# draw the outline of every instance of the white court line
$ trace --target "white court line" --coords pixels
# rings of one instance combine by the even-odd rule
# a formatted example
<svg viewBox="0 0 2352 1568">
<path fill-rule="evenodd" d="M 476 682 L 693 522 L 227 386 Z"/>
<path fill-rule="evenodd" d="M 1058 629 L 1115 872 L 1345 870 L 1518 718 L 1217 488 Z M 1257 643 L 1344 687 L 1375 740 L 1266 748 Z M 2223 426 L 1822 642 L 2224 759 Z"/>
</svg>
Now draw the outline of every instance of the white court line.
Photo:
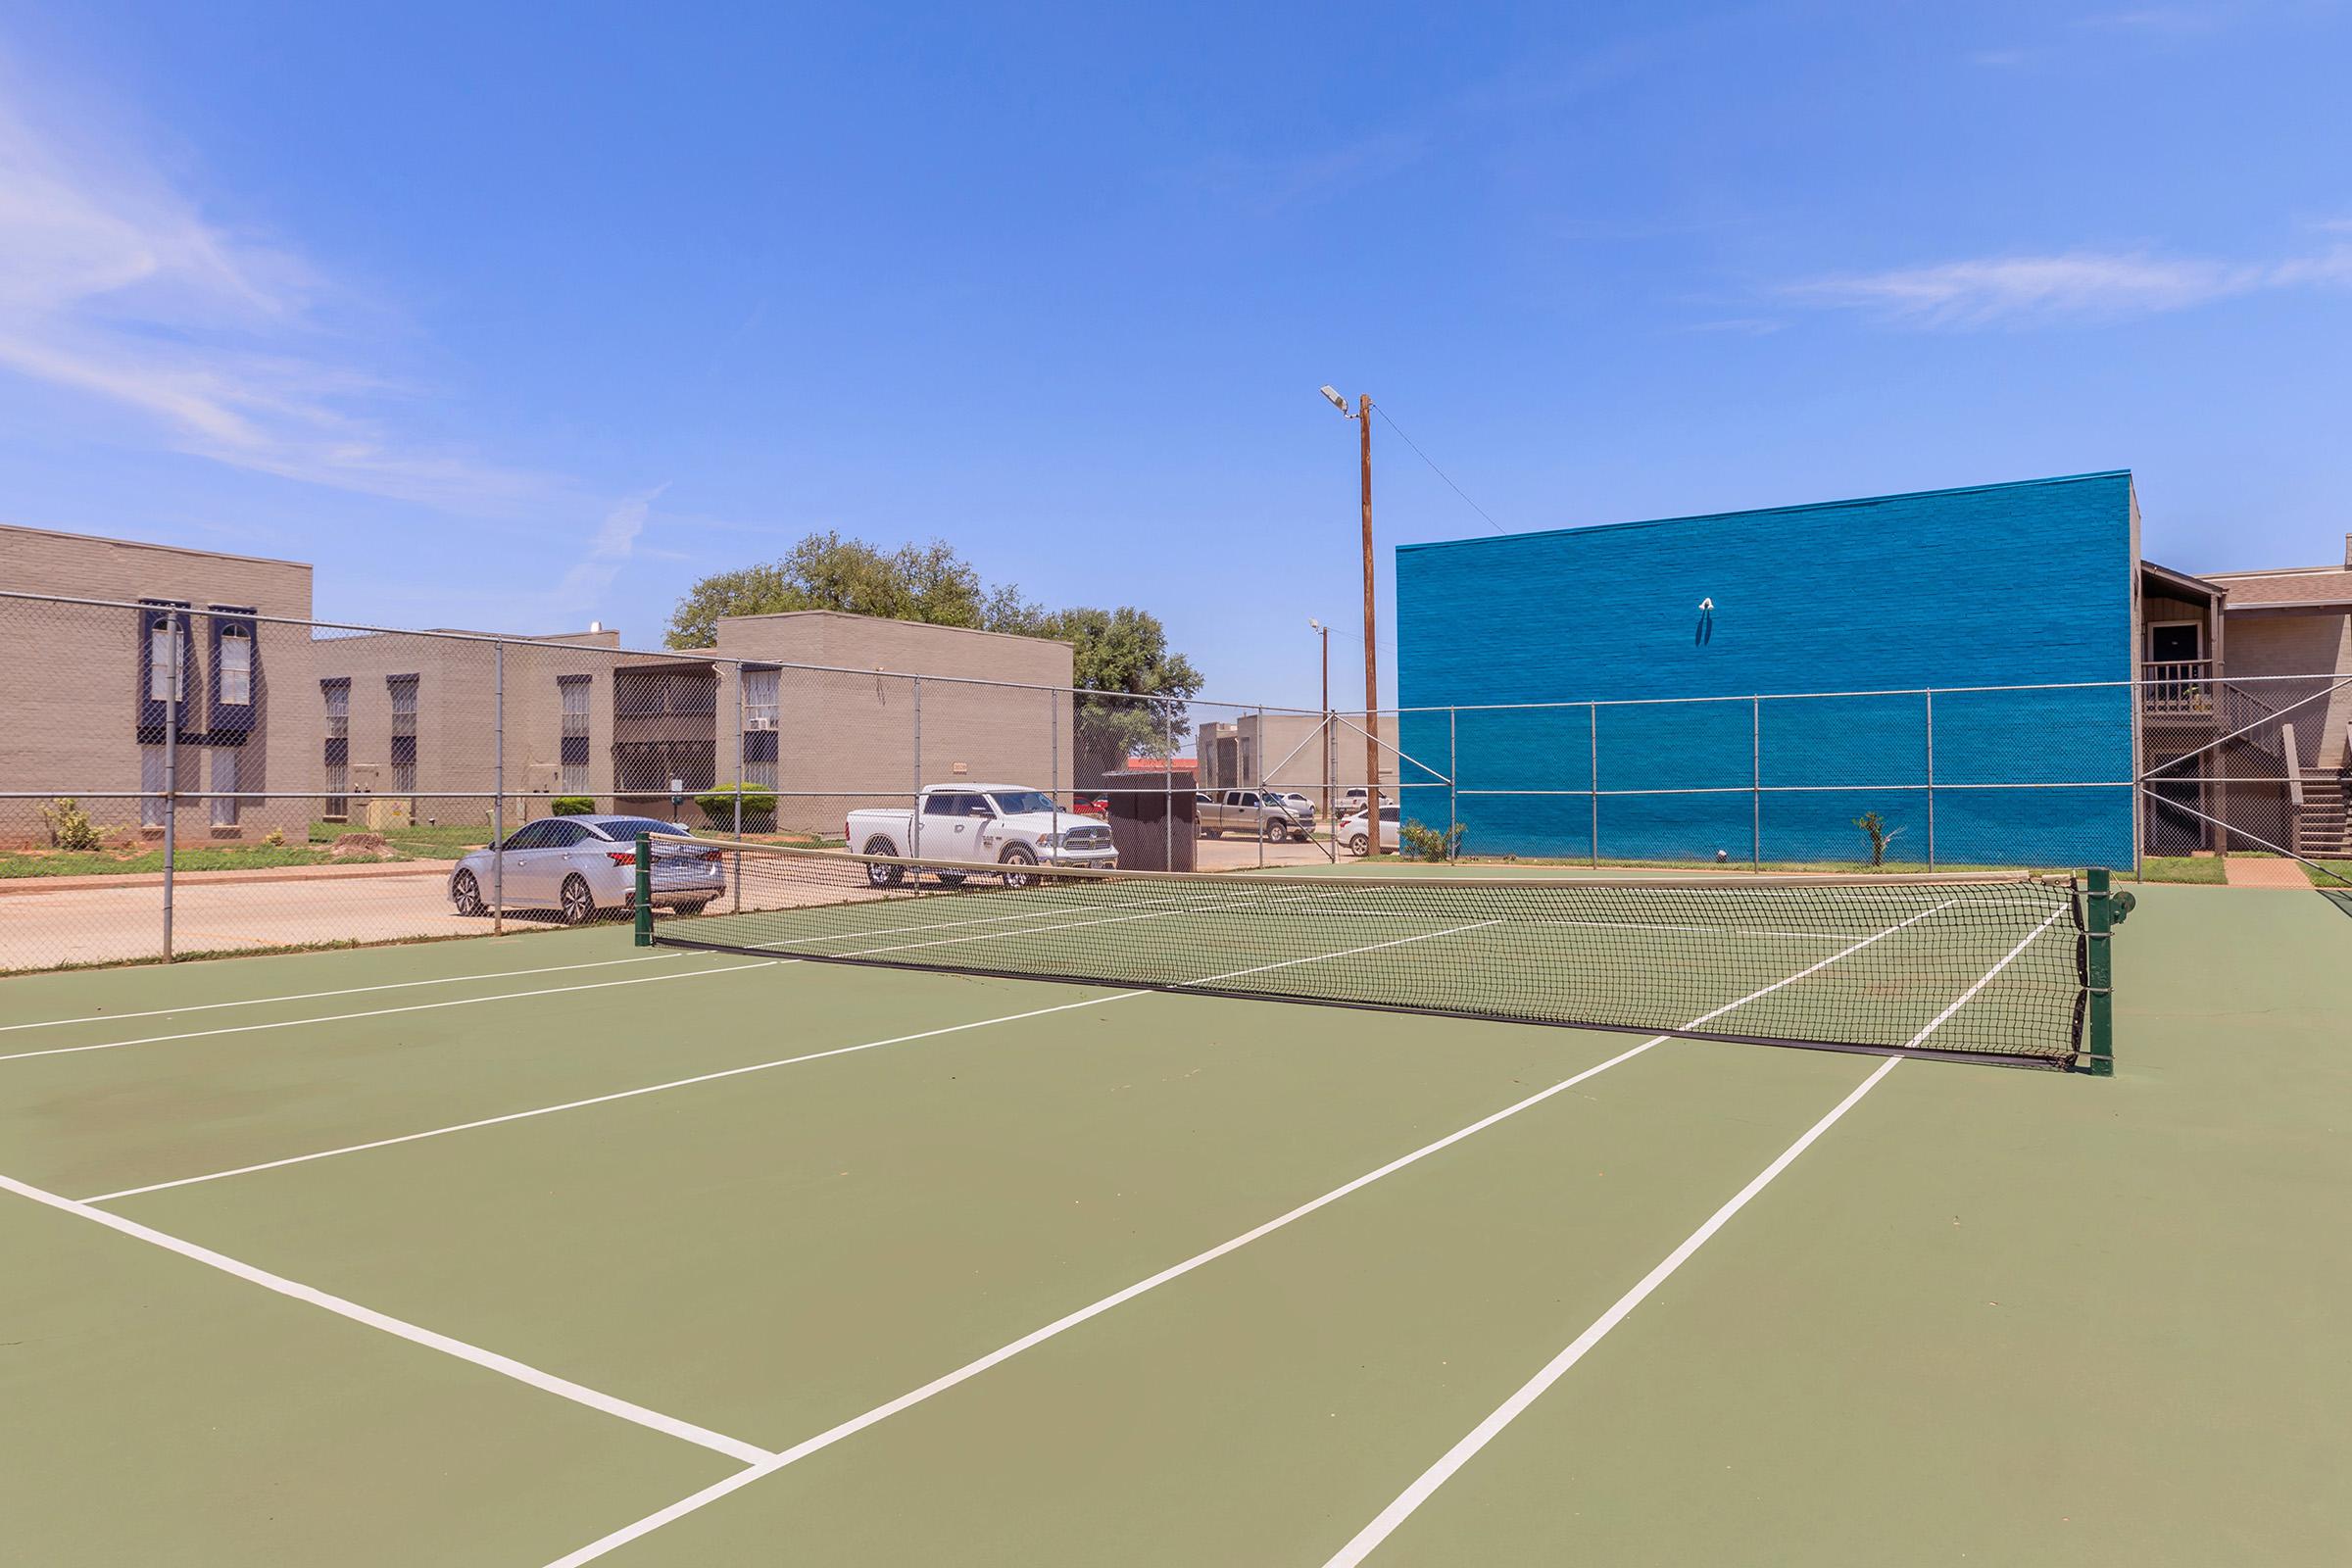
<svg viewBox="0 0 2352 1568">
<path fill-rule="evenodd" d="M 220 1036 L 324 1024 L 564 994 L 695 978 L 770 966 L 785 960 L 770 959 L 574 986 L 562 986 L 368 1010 L 345 1014 L 273 1021 L 59 1048 L 50 1048 L 0 1055 L 0 1062 Z"/>
<path fill-rule="evenodd" d="M 299 1026 L 305 1024 L 325 1024 L 426 1010 L 576 992 L 725 972 L 737 969 L 788 965 L 802 961 L 794 957 L 742 964 L 733 964 L 637 979 L 601 982 L 583 986 L 564 986 L 363 1011 L 346 1014 L 259 1023 L 109 1042 L 0 1054 L 0 1062 L 49 1055 L 80 1053 Z M 931 943 L 902 944 L 839 955 L 843 957 L 862 956 L 961 941 L 983 940 L 987 937 L 966 937 Z M 1019 931 L 1074 929 L 1084 925 L 1109 923 L 1114 920 L 1076 922 L 1058 927 L 1021 927 Z M 1114 917 L 1117 921 L 1152 917 L 1162 910 L 1144 914 L 1130 914 Z M 988 935 L 1016 935 L 1018 931 Z M 876 932 L 861 935 L 896 933 Z"/>
<path fill-rule="evenodd" d="M 405 981 L 300 994 L 252 998 L 137 1011 L 42 1020 L 0 1026 L 0 1033 L 84 1023 L 115 1022 L 147 1017 L 168 1016 L 224 1008 L 300 1002 L 401 989 L 500 979 L 642 962 L 674 956 L 666 953 L 616 959 Z"/>
<path fill-rule="evenodd" d="M 102 1203 L 125 1198 L 445 1136 L 450 1134 L 519 1121 L 836 1056 L 1010 1022 L 1149 994 L 1134 992 L 1103 998 L 1093 998 L 1008 1015 L 986 1018 L 788 1057 L 745 1065 L 485 1118 L 98 1195 L 80 1200 L 86 1203 Z"/>
<path fill-rule="evenodd" d="M 1228 1254 L 1652 1049 L 1671 1037 L 1662 1034 L 1407 1153 L 1255 1227 L 1060 1318 L 926 1384 L 801 1443 L 551 1562 L 546 1568 L 577 1568 L 738 1490 L 928 1399 L 1105 1312 Z M 1947 906 L 1922 911 L 1790 976 L 1714 1009 L 1682 1027 L 1692 1028 L 1805 977 Z"/>
<path fill-rule="evenodd" d="M 1892 1055 L 1735 1195 L 1569 1345 L 1443 1455 L 1325 1563 L 1324 1568 L 1356 1568 L 1441 1487 L 1561 1378 L 1741 1209 L 1905 1058 Z M 2056 910 L 1907 1042 L 1906 1050 L 1919 1047 L 2046 930 L 2064 910 Z"/>
<path fill-rule="evenodd" d="M 961 1023 L 783 1058 L 730 1068 L 545 1106 L 113 1192 L 80 1200 L 86 1203 L 97 1203 L 393 1146 L 601 1104 L 758 1072 L 1095 1005 L 1105 1005 L 1154 994 L 1149 990 L 1136 990 Z M 1260 968 L 1284 967 L 1374 950 L 1358 949 L 1345 953 L 1313 956 Z M 1261 971 L 1251 968 L 1186 984 L 1196 987 Z M 1453 933 L 1450 929 L 1377 945 L 1389 947 Z M 799 960 L 783 959 L 753 967 L 783 966 Z"/>
<path fill-rule="evenodd" d="M 567 1400 L 751 1464 L 772 1458 L 769 1450 L 572 1382 L 530 1365 L 376 1311 L 136 1222 L 0 1175 L 0 1189 L 93 1222 L 291 1298 L 317 1306 L 350 1320 L 468 1362 Z"/>
</svg>

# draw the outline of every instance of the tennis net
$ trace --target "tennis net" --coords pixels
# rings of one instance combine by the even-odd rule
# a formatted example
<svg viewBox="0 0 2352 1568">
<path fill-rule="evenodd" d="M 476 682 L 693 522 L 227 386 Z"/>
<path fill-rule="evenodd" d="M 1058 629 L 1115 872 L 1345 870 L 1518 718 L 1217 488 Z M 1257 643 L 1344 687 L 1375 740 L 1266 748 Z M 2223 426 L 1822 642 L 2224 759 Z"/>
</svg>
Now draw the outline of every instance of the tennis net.
<svg viewBox="0 0 2352 1568">
<path fill-rule="evenodd" d="M 668 911 L 639 923 L 640 942 L 807 960 L 890 966 L 1783 1045 L 2066 1064 L 2082 1058 L 2090 983 L 2084 897 L 2075 877 L 2051 875 L 1608 881 L 1454 876 L 1336 877 L 1077 870 L 1029 865 L 921 862 L 829 851 L 655 836 L 648 843 L 643 883 Z M 697 861 L 702 877 L 681 883 L 676 866 Z"/>
</svg>

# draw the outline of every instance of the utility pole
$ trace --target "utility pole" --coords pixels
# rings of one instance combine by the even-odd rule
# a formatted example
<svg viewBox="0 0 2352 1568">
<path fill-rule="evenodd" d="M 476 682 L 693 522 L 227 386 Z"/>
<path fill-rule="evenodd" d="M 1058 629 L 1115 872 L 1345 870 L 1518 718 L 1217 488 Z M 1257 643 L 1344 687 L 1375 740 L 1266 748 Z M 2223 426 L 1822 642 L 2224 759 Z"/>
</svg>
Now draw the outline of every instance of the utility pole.
<svg viewBox="0 0 2352 1568">
<path fill-rule="evenodd" d="M 1372 513 L 1371 430 L 1369 420 L 1372 405 L 1368 394 L 1361 394 L 1356 417 L 1359 427 L 1363 587 L 1363 633 L 1365 665 L 1367 813 L 1368 859 L 1382 854 L 1379 778 L 1378 705 L 1375 613 L 1376 595 Z"/>
<path fill-rule="evenodd" d="M 1358 422 L 1363 573 L 1363 640 L 1365 663 L 1366 828 L 1368 858 L 1382 854 L 1379 777 L 1378 700 L 1375 615 L 1376 582 L 1373 549 L 1371 441 L 1370 418 L 1372 404 L 1368 394 L 1359 395 L 1357 410 L 1350 412 L 1345 399 L 1331 385 L 1324 385 L 1320 393 L 1345 416 Z"/>
</svg>

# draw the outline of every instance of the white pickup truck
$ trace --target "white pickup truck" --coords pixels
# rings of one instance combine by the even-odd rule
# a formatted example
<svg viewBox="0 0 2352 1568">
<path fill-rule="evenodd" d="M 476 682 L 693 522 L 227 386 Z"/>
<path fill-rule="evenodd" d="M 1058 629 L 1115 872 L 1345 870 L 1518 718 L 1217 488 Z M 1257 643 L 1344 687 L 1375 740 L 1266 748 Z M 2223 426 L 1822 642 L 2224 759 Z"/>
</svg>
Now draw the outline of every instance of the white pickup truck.
<svg viewBox="0 0 2352 1568">
<path fill-rule="evenodd" d="M 844 826 L 847 845 L 855 853 L 905 859 L 938 859 L 944 862 L 990 862 L 1003 866 L 1006 885 L 1025 886 L 1033 877 L 1022 869 L 1042 864 L 1113 869 L 1117 861 L 1108 827 L 1101 821 L 1056 807 L 1046 793 L 1029 787 L 1000 784 L 928 785 L 919 792 L 916 808 L 874 808 L 851 811 Z M 868 865 L 868 878 L 876 886 L 896 886 L 905 880 L 906 866 Z M 933 874 L 951 885 L 964 880 L 963 870 L 943 870 Z"/>
</svg>

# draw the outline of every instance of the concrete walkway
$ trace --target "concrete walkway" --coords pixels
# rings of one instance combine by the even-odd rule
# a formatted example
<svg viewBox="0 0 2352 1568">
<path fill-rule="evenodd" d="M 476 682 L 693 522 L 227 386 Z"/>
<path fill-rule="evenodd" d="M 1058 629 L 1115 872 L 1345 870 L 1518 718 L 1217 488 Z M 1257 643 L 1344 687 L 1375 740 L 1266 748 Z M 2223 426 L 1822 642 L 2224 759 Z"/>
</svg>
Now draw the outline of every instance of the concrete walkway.
<svg viewBox="0 0 2352 1568">
<path fill-rule="evenodd" d="M 2275 857 L 2229 856 L 2224 858 L 2227 884 L 2231 887 L 2247 887 L 2279 890 L 2308 890 L 2312 883 L 2300 864 L 2290 859 Z"/>
<path fill-rule="evenodd" d="M 346 941 L 378 942 L 424 936 L 489 934 L 491 921 L 458 917 L 447 895 L 448 864 L 433 862 L 399 867 L 369 866 L 368 875 L 312 876 L 283 880 L 232 872 L 226 880 L 201 873 L 179 877 L 174 895 L 174 949 L 182 955 Z M 161 875 L 126 886 L 115 878 L 62 878 L 10 886 L 0 904 L 0 971 L 155 957 L 162 952 Z"/>
</svg>

